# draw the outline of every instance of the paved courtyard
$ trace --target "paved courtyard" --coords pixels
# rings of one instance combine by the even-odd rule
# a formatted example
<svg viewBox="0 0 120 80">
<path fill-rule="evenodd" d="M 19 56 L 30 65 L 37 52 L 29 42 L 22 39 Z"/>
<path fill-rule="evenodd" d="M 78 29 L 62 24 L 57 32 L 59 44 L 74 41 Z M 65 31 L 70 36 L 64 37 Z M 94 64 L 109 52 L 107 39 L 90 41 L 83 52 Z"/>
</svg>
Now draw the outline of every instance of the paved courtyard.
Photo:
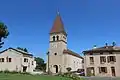
<svg viewBox="0 0 120 80">
<path fill-rule="evenodd" d="M 120 76 L 119 78 L 117 77 L 112 78 L 110 77 L 84 77 L 85 80 L 120 80 Z"/>
</svg>

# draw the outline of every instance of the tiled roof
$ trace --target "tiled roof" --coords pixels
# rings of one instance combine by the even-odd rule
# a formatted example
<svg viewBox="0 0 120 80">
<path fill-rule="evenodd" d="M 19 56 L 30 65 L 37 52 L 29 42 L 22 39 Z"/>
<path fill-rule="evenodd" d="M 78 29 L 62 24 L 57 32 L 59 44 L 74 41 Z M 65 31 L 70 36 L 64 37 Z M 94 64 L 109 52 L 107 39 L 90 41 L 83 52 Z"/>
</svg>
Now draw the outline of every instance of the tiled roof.
<svg viewBox="0 0 120 80">
<path fill-rule="evenodd" d="M 14 50 L 15 51 L 19 52 L 24 55 L 33 56 L 33 55 L 21 50 L 12 48 L 11 47 L 9 48 L 4 50 L 0 52 L 1 53 L 2 53 L 10 49 Z"/>
<path fill-rule="evenodd" d="M 62 32 L 66 34 L 64 27 L 64 25 L 60 16 L 60 14 L 57 14 L 56 18 L 53 25 L 51 30 L 50 33 L 57 33 Z"/>
<path fill-rule="evenodd" d="M 90 50 L 82 51 L 86 53 L 89 52 L 97 52 L 104 51 L 102 52 L 107 51 L 120 51 L 120 47 L 116 46 L 106 46 L 102 47 L 96 48 Z"/>
<path fill-rule="evenodd" d="M 80 58 L 83 59 L 83 57 L 82 57 L 78 54 L 68 49 L 66 50 L 64 50 L 63 53 L 65 54 L 69 54 Z"/>
</svg>

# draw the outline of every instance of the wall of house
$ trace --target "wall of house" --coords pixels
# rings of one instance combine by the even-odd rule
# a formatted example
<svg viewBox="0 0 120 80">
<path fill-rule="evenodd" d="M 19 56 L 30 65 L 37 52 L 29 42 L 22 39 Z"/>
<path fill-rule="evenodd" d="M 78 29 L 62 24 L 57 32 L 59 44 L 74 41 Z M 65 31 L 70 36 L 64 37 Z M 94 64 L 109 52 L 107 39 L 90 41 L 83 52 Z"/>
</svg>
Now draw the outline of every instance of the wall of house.
<svg viewBox="0 0 120 80">
<path fill-rule="evenodd" d="M 8 50 L 0 54 L 0 58 L 4 58 L 4 62 L 0 62 L 0 71 L 8 70 L 11 71 L 21 71 L 22 73 L 23 69 L 23 66 L 26 66 L 29 68 L 27 68 L 26 72 L 32 72 L 36 65 L 35 64 L 34 58 L 32 58 L 26 57 L 28 58 L 28 62 L 29 62 L 30 66 L 29 67 L 28 66 L 28 63 L 25 63 L 24 62 L 24 58 L 27 58 L 22 56 L 24 55 L 20 53 L 11 49 Z M 11 62 L 7 62 L 7 58 L 6 60 L 7 56 L 9 58 L 11 58 Z M 33 60 L 34 62 L 33 61 L 34 64 L 35 65 L 31 65 L 32 63 Z"/>
<path fill-rule="evenodd" d="M 98 54 L 100 53 L 95 53 L 92 55 L 85 55 L 84 58 L 84 66 L 86 77 L 87 75 L 87 68 L 90 67 L 94 67 L 95 69 L 95 76 L 112 76 L 111 67 L 115 67 L 116 76 L 120 76 L 120 66 L 119 68 L 120 64 L 119 62 L 120 60 L 120 53 L 116 52 L 112 53 L 114 54 L 110 54 L 106 52 L 104 53 L 103 54 L 103 55 Z M 116 56 L 116 62 L 112 63 L 108 63 L 107 58 L 109 56 Z M 107 67 L 107 73 L 99 73 L 99 67 Z M 100 56 L 106 56 L 106 63 L 102 64 L 100 62 Z M 90 57 L 94 57 L 94 64 L 90 64 Z"/>
<path fill-rule="evenodd" d="M 21 66 L 20 61 L 22 60 L 20 60 L 22 57 L 22 55 L 21 55 L 15 51 L 10 49 L 11 50 L 8 50 L 0 54 L 0 58 L 4 58 L 4 62 L 0 62 L 0 71 L 8 70 L 11 71 L 21 71 Z M 8 58 L 12 58 L 11 62 L 7 62 L 7 58 L 6 60 L 7 56 Z"/>
<path fill-rule="evenodd" d="M 70 71 L 77 71 L 79 69 L 83 69 L 82 60 L 84 60 L 80 58 L 69 54 L 64 54 L 64 60 L 63 58 L 64 62 L 63 64 L 64 66 L 63 65 L 64 69 L 63 67 L 64 72 L 67 72 L 66 68 L 71 67 L 72 70 Z"/>
</svg>

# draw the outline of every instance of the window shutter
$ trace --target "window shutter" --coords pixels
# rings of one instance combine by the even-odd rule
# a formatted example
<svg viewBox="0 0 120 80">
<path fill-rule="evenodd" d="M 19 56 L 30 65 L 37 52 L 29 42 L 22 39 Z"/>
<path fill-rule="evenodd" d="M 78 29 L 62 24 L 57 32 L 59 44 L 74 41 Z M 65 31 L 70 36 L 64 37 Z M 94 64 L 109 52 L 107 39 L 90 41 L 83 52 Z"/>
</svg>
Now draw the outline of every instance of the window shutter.
<svg viewBox="0 0 120 80">
<path fill-rule="evenodd" d="M 104 57 L 105 63 L 106 61 L 106 57 Z"/>
<path fill-rule="evenodd" d="M 109 64 L 110 60 L 110 57 L 109 56 L 107 58 Z"/>
<path fill-rule="evenodd" d="M 114 55 L 114 62 L 116 62 L 116 57 Z"/>
<path fill-rule="evenodd" d="M 105 67 L 105 73 L 107 73 L 107 67 Z"/>
<path fill-rule="evenodd" d="M 101 67 L 99 67 L 99 73 L 101 73 Z"/>
</svg>

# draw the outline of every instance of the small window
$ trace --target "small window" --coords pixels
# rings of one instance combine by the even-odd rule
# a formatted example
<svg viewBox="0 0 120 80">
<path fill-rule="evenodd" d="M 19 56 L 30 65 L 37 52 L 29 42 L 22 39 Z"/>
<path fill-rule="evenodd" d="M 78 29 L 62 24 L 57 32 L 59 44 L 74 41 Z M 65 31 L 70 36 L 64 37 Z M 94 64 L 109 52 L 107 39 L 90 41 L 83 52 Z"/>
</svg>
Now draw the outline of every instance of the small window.
<svg viewBox="0 0 120 80">
<path fill-rule="evenodd" d="M 90 64 L 94 64 L 94 58 L 92 57 L 90 57 Z"/>
<path fill-rule="evenodd" d="M 101 52 L 100 55 L 103 55 L 103 52 Z"/>
<path fill-rule="evenodd" d="M 100 56 L 100 63 L 102 64 L 106 62 L 106 57 L 104 56 Z"/>
<path fill-rule="evenodd" d="M 28 62 L 28 59 L 24 58 L 24 62 Z"/>
<path fill-rule="evenodd" d="M 53 54 L 56 55 L 57 55 L 57 53 Z"/>
<path fill-rule="evenodd" d="M 55 36 L 53 36 L 53 41 L 55 41 Z"/>
<path fill-rule="evenodd" d="M 0 62 L 4 62 L 4 58 L 0 58 Z"/>
<path fill-rule="evenodd" d="M 9 58 L 9 62 L 11 62 L 11 58 Z"/>
<path fill-rule="evenodd" d="M 100 67 L 99 69 L 99 73 L 107 73 L 107 67 Z"/>
<path fill-rule="evenodd" d="M 108 56 L 108 63 L 111 62 L 116 62 L 116 57 L 114 56 Z"/>
<path fill-rule="evenodd" d="M 109 54 L 113 54 L 113 52 L 109 52 Z"/>
<path fill-rule="evenodd" d="M 32 64 L 33 66 L 33 62 L 32 60 Z"/>
<path fill-rule="evenodd" d="M 59 40 L 59 36 L 57 36 L 57 40 Z"/>
<path fill-rule="evenodd" d="M 90 53 L 90 55 L 93 55 L 93 53 Z"/>
</svg>

